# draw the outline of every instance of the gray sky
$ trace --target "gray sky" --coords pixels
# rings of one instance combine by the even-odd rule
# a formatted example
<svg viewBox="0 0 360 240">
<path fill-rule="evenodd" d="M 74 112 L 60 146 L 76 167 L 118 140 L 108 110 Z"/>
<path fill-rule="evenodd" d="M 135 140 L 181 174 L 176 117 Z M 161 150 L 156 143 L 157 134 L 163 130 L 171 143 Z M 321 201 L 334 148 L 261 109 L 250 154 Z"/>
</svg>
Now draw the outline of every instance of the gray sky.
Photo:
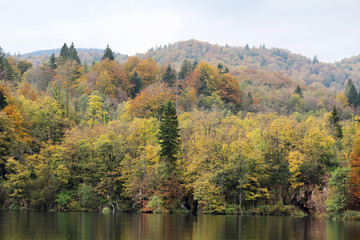
<svg viewBox="0 0 360 240">
<path fill-rule="evenodd" d="M 69 43 L 73 42 L 77 48 L 105 48 L 108 43 L 113 51 L 131 55 L 144 52 L 152 47 L 189 39 L 193 38 L 199 40 L 222 45 L 243 46 L 248 43 L 250 47 L 265 44 L 267 48 L 276 47 L 289 49 L 292 53 L 299 53 L 311 58 L 316 54 L 320 61 L 332 62 L 360 54 L 360 0 L 343 0 L 339 1 L 327 0 L 246 0 L 206 0 L 166 0 L 149 1 L 145 0 L 61 0 L 0 0 L 0 45 L 5 52 L 18 53 L 25 53 L 38 50 L 58 48 L 65 42 Z"/>
</svg>

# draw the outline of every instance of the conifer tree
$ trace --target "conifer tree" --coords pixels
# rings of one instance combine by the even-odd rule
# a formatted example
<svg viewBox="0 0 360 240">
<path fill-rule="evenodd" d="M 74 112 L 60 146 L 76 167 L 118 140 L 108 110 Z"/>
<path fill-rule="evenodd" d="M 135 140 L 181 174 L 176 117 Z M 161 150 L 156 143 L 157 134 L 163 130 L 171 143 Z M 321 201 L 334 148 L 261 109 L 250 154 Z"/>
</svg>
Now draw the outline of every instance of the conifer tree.
<svg viewBox="0 0 360 240">
<path fill-rule="evenodd" d="M 68 50 L 69 58 L 71 60 L 76 61 L 80 66 L 81 64 L 81 62 L 76 49 L 73 43 L 74 42 L 72 42 Z"/>
<path fill-rule="evenodd" d="M 56 58 L 54 53 L 50 56 L 49 61 L 48 63 L 50 67 L 55 70 L 57 67 L 57 58 Z"/>
<path fill-rule="evenodd" d="M 106 59 L 107 57 L 110 61 L 114 61 L 115 58 L 113 52 L 109 46 L 108 44 L 106 48 L 104 51 L 104 53 L 101 59 L 102 60 Z"/>
<path fill-rule="evenodd" d="M 4 65 L 5 59 L 5 54 L 2 48 L 0 46 L 0 80 L 4 77 L 5 73 L 5 69 Z"/>
<path fill-rule="evenodd" d="M 329 120 L 330 125 L 332 133 L 335 139 L 339 140 L 343 138 L 343 135 L 342 126 L 340 122 L 340 117 L 337 110 L 336 106 L 333 106 L 333 109 L 330 115 Z"/>
<path fill-rule="evenodd" d="M 300 96 L 302 99 L 303 97 L 303 95 L 301 87 L 298 85 L 296 89 L 294 90 L 294 94 L 296 94 Z"/>
<path fill-rule="evenodd" d="M 65 42 L 60 51 L 59 57 L 59 59 L 61 62 L 65 62 L 69 57 L 69 49 L 66 43 Z"/>
<path fill-rule="evenodd" d="M 5 74 L 5 79 L 8 80 L 12 81 L 16 79 L 16 75 L 11 65 L 7 59 L 5 58 L 3 66 L 4 66 Z"/>
<path fill-rule="evenodd" d="M 345 94 L 348 99 L 349 106 L 350 105 L 354 105 L 352 106 L 357 107 L 358 103 L 358 94 L 356 89 L 351 79 L 349 79 L 346 85 L 345 90 Z"/>
<path fill-rule="evenodd" d="M 179 78 L 181 79 L 185 79 L 190 72 L 194 69 L 190 61 L 186 59 L 184 60 L 183 60 L 180 70 L 179 74 Z"/>
<path fill-rule="evenodd" d="M 175 84 L 176 78 L 176 74 L 175 70 L 171 68 L 170 63 L 167 68 L 163 77 L 162 76 L 162 81 L 166 83 L 169 87 L 171 87 Z"/>
<path fill-rule="evenodd" d="M 142 84 L 140 76 L 139 78 L 137 72 L 135 71 L 131 77 L 130 80 L 130 82 L 133 86 L 133 90 L 132 88 L 131 94 L 132 98 L 136 98 L 135 97 L 140 91 L 142 87 Z"/>
<path fill-rule="evenodd" d="M 319 61 L 316 55 L 313 57 L 312 63 L 314 64 L 319 63 Z"/>
<path fill-rule="evenodd" d="M 7 106 L 8 104 L 6 100 L 6 97 L 2 91 L 0 91 L 0 110 L 1 110 Z"/>
<path fill-rule="evenodd" d="M 176 166 L 177 155 L 179 148 L 180 142 L 178 117 L 177 116 L 176 109 L 172 101 L 170 99 L 163 107 L 162 119 L 161 120 L 159 137 L 161 148 L 160 156 L 164 159 L 170 169 L 172 169 Z"/>
</svg>

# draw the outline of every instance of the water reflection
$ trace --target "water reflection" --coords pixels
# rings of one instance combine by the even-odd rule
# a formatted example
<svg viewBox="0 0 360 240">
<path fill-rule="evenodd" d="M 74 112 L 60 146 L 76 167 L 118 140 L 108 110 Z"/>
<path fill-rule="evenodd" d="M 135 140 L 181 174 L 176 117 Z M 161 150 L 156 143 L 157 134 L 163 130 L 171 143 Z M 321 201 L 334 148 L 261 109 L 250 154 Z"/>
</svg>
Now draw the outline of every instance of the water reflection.
<svg viewBox="0 0 360 240">
<path fill-rule="evenodd" d="M 205 239 L 209 240 L 218 239 L 287 239 L 325 239 L 330 240 L 341 239 L 352 240 L 359 239 L 360 233 L 360 222 L 342 222 L 324 221 L 313 218 L 306 218 L 259 216 L 197 216 L 175 215 L 127 214 L 105 215 L 94 213 L 53 213 L 31 212 L 0 212 L 0 239 L 126 239 L 149 239 L 153 240 L 170 239 L 174 240 L 193 239 Z"/>
</svg>

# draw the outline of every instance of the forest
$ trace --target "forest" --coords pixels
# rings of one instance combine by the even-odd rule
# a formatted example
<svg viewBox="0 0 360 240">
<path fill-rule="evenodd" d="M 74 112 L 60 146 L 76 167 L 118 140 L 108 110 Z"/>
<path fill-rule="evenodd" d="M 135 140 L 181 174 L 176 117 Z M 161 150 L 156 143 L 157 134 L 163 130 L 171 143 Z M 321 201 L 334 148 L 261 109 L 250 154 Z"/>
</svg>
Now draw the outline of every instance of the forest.
<svg viewBox="0 0 360 240">
<path fill-rule="evenodd" d="M 359 210 L 360 184 L 360 94 L 357 86 L 360 80 L 355 57 L 332 65 L 319 62 L 315 56 L 313 60 L 279 49 L 253 48 L 219 47 L 191 40 L 149 50 L 148 53 L 129 56 L 115 54 L 108 45 L 97 60 L 82 60 L 74 44 L 64 44 L 59 53 L 37 59 L 6 54 L 0 47 L 0 210 L 97 211 L 107 208 L 114 212 L 170 213 L 195 214 L 241 214 L 251 211 L 259 211 L 273 205 L 279 209 L 291 206 L 311 214 L 338 214 Z M 191 45 L 191 52 L 181 49 L 184 45 Z"/>
</svg>

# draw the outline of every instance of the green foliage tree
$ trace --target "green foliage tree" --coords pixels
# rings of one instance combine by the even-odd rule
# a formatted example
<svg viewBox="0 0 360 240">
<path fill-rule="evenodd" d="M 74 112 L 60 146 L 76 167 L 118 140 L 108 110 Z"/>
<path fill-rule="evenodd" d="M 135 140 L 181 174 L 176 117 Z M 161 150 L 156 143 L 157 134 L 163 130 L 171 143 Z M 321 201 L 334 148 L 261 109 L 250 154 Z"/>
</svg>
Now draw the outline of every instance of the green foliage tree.
<svg viewBox="0 0 360 240">
<path fill-rule="evenodd" d="M 160 128 L 159 137 L 161 148 L 160 155 L 165 161 L 170 169 L 174 168 L 176 166 L 177 156 L 180 144 L 179 127 L 178 119 L 175 106 L 171 100 L 164 104 L 163 109 L 162 118 L 160 124 Z"/>
<path fill-rule="evenodd" d="M 165 73 L 162 78 L 162 81 L 166 83 L 169 87 L 171 87 L 175 84 L 176 80 L 176 73 L 174 69 L 172 69 L 170 64 L 169 64 L 166 69 Z"/>
<path fill-rule="evenodd" d="M 77 62 L 77 64 L 81 65 L 81 62 L 76 49 L 73 42 L 72 42 L 69 48 L 65 42 L 64 44 L 60 51 L 59 58 L 59 63 L 62 64 L 63 64 L 67 61 L 73 61 Z"/>
<path fill-rule="evenodd" d="M 81 62 L 76 49 L 73 42 L 72 42 L 68 50 L 69 58 L 71 60 L 76 61 L 80 66 L 81 64 Z"/>
<path fill-rule="evenodd" d="M 2 48 L 0 46 L 0 80 L 3 79 L 3 78 L 5 74 L 5 68 L 4 64 L 5 58 L 5 54 Z"/>
<path fill-rule="evenodd" d="M 303 97 L 303 93 L 301 87 L 298 85 L 294 91 L 294 94 L 296 94 L 300 96 L 302 99 Z"/>
<path fill-rule="evenodd" d="M 348 100 L 349 105 L 353 105 L 355 107 L 359 106 L 358 105 L 358 93 L 352 80 L 350 79 L 349 78 L 345 87 L 345 94 Z"/>
<path fill-rule="evenodd" d="M 3 64 L 5 70 L 5 74 L 4 78 L 7 80 L 12 81 L 16 80 L 17 77 L 12 65 L 10 63 L 8 59 L 6 57 Z"/>
<path fill-rule="evenodd" d="M 142 90 L 142 85 L 143 85 L 140 77 L 138 77 L 138 75 L 136 71 L 134 71 L 134 72 L 130 78 L 130 84 L 132 85 L 131 96 L 133 98 L 135 98 L 138 93 L 140 93 L 141 88 Z"/>
<path fill-rule="evenodd" d="M 32 63 L 24 60 L 20 60 L 17 62 L 17 66 L 21 74 L 21 76 L 29 69 L 32 67 Z"/>
<path fill-rule="evenodd" d="M 192 62 L 186 59 L 184 59 L 180 68 L 179 75 L 177 76 L 181 79 L 186 79 L 187 75 L 194 69 L 191 63 Z"/>
<path fill-rule="evenodd" d="M 339 213 L 344 211 L 346 208 L 346 200 L 347 182 L 349 170 L 349 168 L 337 168 L 336 170 L 331 173 L 331 176 L 328 182 L 329 186 L 333 188 L 333 195 L 329 197 L 326 203 L 327 205 L 327 211 L 335 213 Z"/>
<path fill-rule="evenodd" d="M 335 139 L 339 140 L 343 138 L 343 133 L 342 126 L 340 121 L 340 117 L 337 109 L 335 105 L 334 105 L 329 117 L 329 121 L 331 129 L 332 135 L 333 135 Z"/>
<path fill-rule="evenodd" d="M 1 88 L 0 89 L 0 110 L 1 110 L 7 106 L 8 104 L 7 99 L 6 101 L 6 96 L 4 94 Z"/>
<path fill-rule="evenodd" d="M 69 57 L 70 53 L 69 55 L 69 49 L 66 43 L 65 42 L 60 51 L 59 57 L 59 61 L 62 63 L 66 61 Z"/>
<path fill-rule="evenodd" d="M 114 61 L 115 57 L 114 58 L 114 54 L 113 52 L 109 46 L 108 44 L 106 48 L 107 49 L 105 49 L 102 57 L 101 60 L 103 60 L 107 58 L 111 61 Z"/>
<path fill-rule="evenodd" d="M 57 67 L 57 57 L 56 59 L 54 52 L 50 57 L 48 63 L 48 64 L 51 68 L 55 70 Z"/>
<path fill-rule="evenodd" d="M 318 57 L 315 55 L 313 58 L 312 63 L 315 64 L 319 63 Z"/>
</svg>

